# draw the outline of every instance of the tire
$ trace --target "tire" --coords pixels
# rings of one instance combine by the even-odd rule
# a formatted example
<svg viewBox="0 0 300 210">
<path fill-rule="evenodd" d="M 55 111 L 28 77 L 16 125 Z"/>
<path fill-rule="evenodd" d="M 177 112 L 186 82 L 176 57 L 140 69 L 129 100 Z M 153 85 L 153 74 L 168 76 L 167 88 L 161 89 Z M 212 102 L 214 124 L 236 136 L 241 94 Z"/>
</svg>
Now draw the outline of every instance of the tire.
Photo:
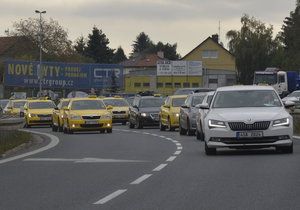
<svg viewBox="0 0 300 210">
<path fill-rule="evenodd" d="M 293 152 L 293 144 L 289 146 L 276 147 L 276 151 L 281 153 L 288 154 L 292 154 Z"/>
<path fill-rule="evenodd" d="M 23 127 L 26 128 L 30 128 L 32 126 L 28 125 L 27 120 L 25 117 L 25 123 Z"/>
<path fill-rule="evenodd" d="M 159 128 L 160 126 L 160 131 L 165 131 L 166 130 L 166 126 L 162 124 L 161 120 L 160 119 Z"/>
<path fill-rule="evenodd" d="M 58 131 L 58 127 L 53 124 L 52 125 L 52 131 L 57 132 Z"/>
<path fill-rule="evenodd" d="M 201 131 L 199 132 L 197 128 L 196 132 L 196 136 L 198 140 L 203 141 L 204 141 L 204 134 L 202 130 L 202 127 L 201 127 Z M 201 126 L 201 124 L 199 125 Z"/>
<path fill-rule="evenodd" d="M 136 122 L 136 126 L 138 129 L 142 129 L 143 127 L 143 126 L 139 119 L 137 119 Z"/>
<path fill-rule="evenodd" d="M 106 130 L 102 129 L 100 131 L 101 134 L 105 133 L 105 131 Z"/>
<path fill-rule="evenodd" d="M 112 133 L 112 128 L 108 129 L 106 129 L 107 134 L 108 133 Z"/>
<path fill-rule="evenodd" d="M 186 135 L 187 131 L 186 129 L 182 128 L 181 124 L 179 124 L 179 134 L 182 135 Z"/>
<path fill-rule="evenodd" d="M 122 122 L 122 125 L 126 125 L 127 122 Z"/>
<path fill-rule="evenodd" d="M 59 132 L 63 132 L 63 127 L 61 126 L 59 126 L 58 129 Z"/>
<path fill-rule="evenodd" d="M 133 129 L 135 126 L 130 120 L 128 125 L 130 129 Z"/>
<path fill-rule="evenodd" d="M 216 148 L 208 148 L 206 141 L 205 143 L 205 151 L 206 155 L 216 155 L 216 151 L 217 153 Z"/>
</svg>

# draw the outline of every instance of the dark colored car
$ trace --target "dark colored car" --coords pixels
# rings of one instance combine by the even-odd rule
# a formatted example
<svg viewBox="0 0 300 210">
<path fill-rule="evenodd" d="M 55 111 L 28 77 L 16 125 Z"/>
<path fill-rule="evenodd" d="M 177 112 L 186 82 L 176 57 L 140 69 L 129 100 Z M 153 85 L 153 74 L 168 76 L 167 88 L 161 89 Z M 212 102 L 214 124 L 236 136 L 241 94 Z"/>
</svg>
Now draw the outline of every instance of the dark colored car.
<svg viewBox="0 0 300 210">
<path fill-rule="evenodd" d="M 129 128 L 133 128 L 135 127 L 140 129 L 144 127 L 145 126 L 158 126 L 159 124 L 159 114 L 160 108 L 164 102 L 164 98 L 160 96 L 141 96 L 139 95 L 134 98 L 132 106 L 129 109 Z"/>
<path fill-rule="evenodd" d="M 174 93 L 174 95 L 186 95 L 190 94 L 195 93 L 205 92 L 214 91 L 214 89 L 210 88 L 181 88 L 177 89 Z"/>
</svg>

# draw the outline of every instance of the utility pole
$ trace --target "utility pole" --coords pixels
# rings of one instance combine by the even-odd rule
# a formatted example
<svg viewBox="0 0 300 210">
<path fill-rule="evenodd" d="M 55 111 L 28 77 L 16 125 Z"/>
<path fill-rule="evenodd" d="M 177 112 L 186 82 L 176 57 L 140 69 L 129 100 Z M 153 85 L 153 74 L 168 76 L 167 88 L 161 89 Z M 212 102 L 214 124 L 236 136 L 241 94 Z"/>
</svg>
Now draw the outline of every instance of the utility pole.
<svg viewBox="0 0 300 210">
<path fill-rule="evenodd" d="M 40 21 L 39 34 L 39 58 L 40 56 L 39 65 L 37 71 L 37 73 L 39 81 L 39 91 L 41 95 L 42 91 L 42 82 L 41 84 L 42 78 L 42 14 L 45 14 L 46 12 L 47 11 L 43 11 L 35 10 L 35 13 L 38 13 L 40 16 L 39 23 Z"/>
</svg>

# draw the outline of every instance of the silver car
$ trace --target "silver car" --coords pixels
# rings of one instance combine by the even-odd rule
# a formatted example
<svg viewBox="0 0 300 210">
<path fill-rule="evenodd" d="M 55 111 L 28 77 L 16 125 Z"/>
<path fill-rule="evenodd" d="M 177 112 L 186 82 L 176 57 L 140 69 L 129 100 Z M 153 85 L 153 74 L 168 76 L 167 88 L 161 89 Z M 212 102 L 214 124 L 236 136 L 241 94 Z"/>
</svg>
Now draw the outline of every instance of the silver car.
<svg viewBox="0 0 300 210">
<path fill-rule="evenodd" d="M 180 135 L 184 135 L 188 134 L 190 136 L 195 134 L 196 128 L 196 113 L 197 113 L 199 109 L 200 108 L 195 106 L 201 104 L 203 100 L 207 93 L 206 92 L 202 92 L 200 93 L 196 93 L 188 95 L 187 99 L 185 101 L 184 105 L 181 106 L 179 116 L 179 131 Z"/>
<path fill-rule="evenodd" d="M 276 92 L 272 87 L 262 86 L 233 86 L 231 87 L 223 87 L 217 89 L 209 107 L 202 105 L 200 108 L 209 110 L 203 122 L 203 132 L 205 143 L 205 151 L 207 155 L 211 155 L 216 154 L 217 148 L 256 148 L 275 147 L 277 151 L 288 153 L 293 153 L 293 143 L 292 139 L 293 133 L 293 121 L 291 115 L 285 110 L 295 104 L 292 102 L 286 102 L 285 106 Z"/>
<path fill-rule="evenodd" d="M 200 105 L 205 106 L 209 106 L 212 100 L 213 96 L 215 92 L 216 91 L 210 91 L 212 92 L 208 92 L 204 98 L 202 104 L 196 105 L 196 108 L 198 108 L 198 112 L 196 114 L 196 138 L 199 140 L 204 141 L 203 128 L 202 129 L 203 121 L 209 110 L 207 109 L 200 109 Z"/>
</svg>

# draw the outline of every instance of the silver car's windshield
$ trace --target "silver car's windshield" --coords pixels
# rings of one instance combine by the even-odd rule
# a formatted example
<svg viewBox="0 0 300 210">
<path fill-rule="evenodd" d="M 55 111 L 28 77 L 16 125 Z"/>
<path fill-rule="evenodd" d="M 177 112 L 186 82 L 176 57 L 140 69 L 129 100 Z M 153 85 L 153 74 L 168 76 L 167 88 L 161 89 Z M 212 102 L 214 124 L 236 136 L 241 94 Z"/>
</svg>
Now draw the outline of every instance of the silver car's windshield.
<svg viewBox="0 0 300 210">
<path fill-rule="evenodd" d="M 278 107 L 282 106 L 280 100 L 274 90 L 240 90 L 236 91 L 232 90 L 234 91 L 221 91 L 217 92 L 217 94 L 213 102 L 213 108 L 229 108 L 250 107 Z"/>
</svg>

